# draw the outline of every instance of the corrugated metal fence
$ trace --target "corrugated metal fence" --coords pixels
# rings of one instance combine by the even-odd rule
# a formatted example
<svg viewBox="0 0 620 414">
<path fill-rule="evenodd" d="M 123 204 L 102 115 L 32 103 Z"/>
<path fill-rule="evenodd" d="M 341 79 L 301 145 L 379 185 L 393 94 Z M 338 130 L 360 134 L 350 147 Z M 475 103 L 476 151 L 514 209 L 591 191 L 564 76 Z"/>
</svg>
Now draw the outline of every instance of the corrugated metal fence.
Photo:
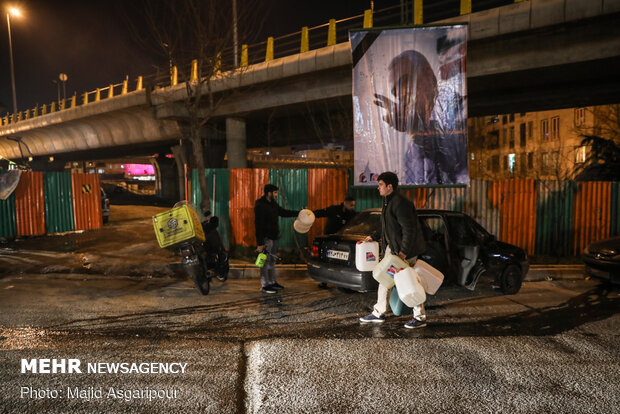
<svg viewBox="0 0 620 414">
<path fill-rule="evenodd" d="M 472 180 L 467 188 L 425 188 L 403 189 L 403 193 L 419 208 L 456 210 L 466 212 L 500 240 L 523 247 L 530 255 L 578 255 L 591 241 L 620 234 L 620 183 L 598 182 L 549 181 L 525 179 L 491 181 Z M 218 195 L 215 211 L 222 222 L 229 223 L 230 227 L 224 229 L 224 234 L 230 234 L 227 245 L 255 246 L 253 208 L 255 200 L 262 196 L 263 186 L 270 182 L 280 187 L 279 204 L 283 207 L 296 210 L 306 206 L 314 210 L 341 203 L 347 193 L 356 197 L 358 211 L 382 206 L 376 187 L 356 188 L 351 186 L 350 171 L 331 169 L 233 169 L 227 170 L 207 170 L 207 176 L 211 178 L 214 171 L 221 176 L 216 181 Z M 280 219 L 281 234 L 280 245 L 284 247 L 296 247 L 295 238 L 302 247 L 311 243 L 314 237 L 322 232 L 325 219 L 318 219 L 307 238 L 292 231 L 292 219 Z M 192 180 L 192 199 L 197 205 L 201 202 L 195 171 Z M 227 184 L 224 171 L 229 171 Z M 225 189 L 228 183 L 228 201 Z"/>
<path fill-rule="evenodd" d="M 101 197 L 99 179 L 98 175 L 92 174 L 75 174 L 59 172 L 46 172 L 22 171 L 19 183 L 14 192 L 7 200 L 0 200 L 0 237 L 11 238 L 18 236 L 33 236 L 77 230 L 97 229 L 102 227 Z"/>
</svg>

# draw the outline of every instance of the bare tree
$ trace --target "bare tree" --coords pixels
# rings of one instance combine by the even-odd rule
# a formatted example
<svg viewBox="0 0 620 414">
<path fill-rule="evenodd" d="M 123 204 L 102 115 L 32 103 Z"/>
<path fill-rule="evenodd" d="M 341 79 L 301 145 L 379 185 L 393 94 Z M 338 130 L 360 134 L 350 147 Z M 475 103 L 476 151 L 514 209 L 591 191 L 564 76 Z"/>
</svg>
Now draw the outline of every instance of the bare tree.
<svg viewBox="0 0 620 414">
<path fill-rule="evenodd" d="M 149 46 L 167 60 L 168 70 L 172 78 L 174 69 L 178 70 L 178 79 L 184 83 L 185 91 L 180 100 L 178 94 L 171 101 L 176 101 L 174 116 L 181 124 L 184 137 L 191 143 L 195 165 L 199 172 L 199 183 L 203 198 L 200 206 L 203 211 L 210 210 L 208 184 L 204 173 L 205 165 L 205 144 L 201 135 L 203 128 L 211 120 L 218 106 L 231 94 L 213 91 L 214 82 L 222 82 L 231 77 L 241 76 L 243 68 L 233 66 L 233 58 L 239 51 L 234 49 L 238 42 L 247 42 L 251 40 L 249 33 L 257 32 L 260 25 L 260 14 L 256 12 L 256 4 L 251 0 L 242 0 L 235 2 L 216 0 L 163 0 L 155 2 L 144 0 L 140 4 L 142 21 L 133 24 L 134 31 L 142 39 L 142 43 Z M 239 7 L 235 12 L 232 7 L 238 3 Z M 236 28 L 243 28 L 238 34 Z"/>
<path fill-rule="evenodd" d="M 576 168 L 576 180 L 588 181 L 593 180 L 606 180 L 615 181 L 620 180 L 620 104 L 614 104 L 585 108 L 585 112 L 593 119 L 592 124 L 582 123 L 575 125 L 575 129 L 583 139 L 580 145 L 590 149 L 585 162 Z"/>
</svg>

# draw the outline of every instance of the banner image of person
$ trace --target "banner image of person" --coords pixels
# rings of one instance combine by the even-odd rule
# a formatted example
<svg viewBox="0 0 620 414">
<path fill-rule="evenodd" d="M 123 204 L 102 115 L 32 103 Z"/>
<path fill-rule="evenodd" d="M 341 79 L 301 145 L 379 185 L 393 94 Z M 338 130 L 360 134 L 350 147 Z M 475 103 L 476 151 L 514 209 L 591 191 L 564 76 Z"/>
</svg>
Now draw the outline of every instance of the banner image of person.
<svg viewBox="0 0 620 414">
<path fill-rule="evenodd" d="M 467 25 L 453 25 L 392 29 L 376 29 L 350 32 L 353 63 L 354 161 L 355 186 L 376 185 L 376 176 L 385 171 L 392 171 L 398 175 L 401 185 L 465 185 L 469 183 L 467 164 L 467 141 L 466 78 L 465 68 Z"/>
</svg>

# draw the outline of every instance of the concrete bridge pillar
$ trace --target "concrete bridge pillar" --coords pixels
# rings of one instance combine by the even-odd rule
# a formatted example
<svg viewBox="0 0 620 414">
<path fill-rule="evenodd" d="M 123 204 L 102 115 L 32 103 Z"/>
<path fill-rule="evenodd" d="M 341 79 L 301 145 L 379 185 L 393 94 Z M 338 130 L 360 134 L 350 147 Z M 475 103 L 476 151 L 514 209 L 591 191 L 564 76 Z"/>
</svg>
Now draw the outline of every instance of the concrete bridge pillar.
<svg viewBox="0 0 620 414">
<path fill-rule="evenodd" d="M 228 168 L 247 168 L 247 157 L 246 134 L 246 123 L 244 119 L 236 118 L 226 118 L 226 139 L 228 162 Z"/>
<path fill-rule="evenodd" d="M 179 192 L 183 190 L 183 186 L 179 186 L 178 172 L 175 160 L 166 157 L 162 154 L 157 157 L 156 164 L 154 163 L 156 174 L 156 195 L 160 197 L 175 200 L 180 200 L 185 196 Z"/>
</svg>

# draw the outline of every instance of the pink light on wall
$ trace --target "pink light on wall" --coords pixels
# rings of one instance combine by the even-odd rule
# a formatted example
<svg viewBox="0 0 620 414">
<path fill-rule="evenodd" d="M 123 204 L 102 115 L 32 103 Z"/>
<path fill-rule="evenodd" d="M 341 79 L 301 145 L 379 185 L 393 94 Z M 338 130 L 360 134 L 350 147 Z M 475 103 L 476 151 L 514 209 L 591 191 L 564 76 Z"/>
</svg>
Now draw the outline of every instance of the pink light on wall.
<svg viewBox="0 0 620 414">
<path fill-rule="evenodd" d="M 124 164 L 125 175 L 130 176 L 136 176 L 155 175 L 154 169 L 153 165 L 149 164 Z"/>
</svg>

